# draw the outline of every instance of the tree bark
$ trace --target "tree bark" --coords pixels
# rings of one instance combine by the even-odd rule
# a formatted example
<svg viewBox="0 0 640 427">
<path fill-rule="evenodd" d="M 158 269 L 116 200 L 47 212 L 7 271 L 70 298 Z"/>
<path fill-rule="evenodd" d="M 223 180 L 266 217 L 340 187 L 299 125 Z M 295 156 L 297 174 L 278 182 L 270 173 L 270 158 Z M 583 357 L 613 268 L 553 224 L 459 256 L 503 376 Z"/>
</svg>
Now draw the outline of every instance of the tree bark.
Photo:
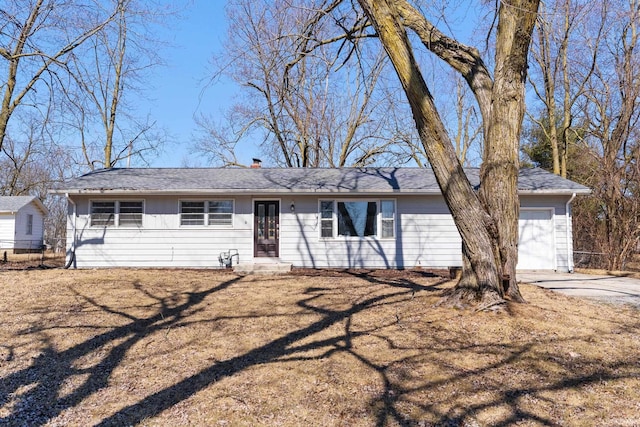
<svg viewBox="0 0 640 427">
<path fill-rule="evenodd" d="M 463 302 L 478 302 L 489 305 L 503 300 L 504 295 L 494 253 L 494 243 L 488 229 L 493 229 L 491 218 L 483 208 L 478 197 L 471 186 L 456 156 L 455 150 L 440 118 L 430 93 L 414 58 L 413 53 L 397 9 L 391 0 L 359 0 L 375 29 L 396 71 L 409 102 L 420 138 L 442 193 L 464 242 L 464 250 L 469 266 L 467 273 L 473 277 L 464 281 L 464 287 L 459 287 L 454 297 Z"/>
<path fill-rule="evenodd" d="M 509 280 L 505 290 L 506 295 L 515 301 L 524 301 L 517 286 L 516 269 L 518 257 L 518 235 L 519 201 L 517 190 L 519 163 L 519 141 L 525 106 L 524 100 L 528 53 L 539 4 L 539 0 L 515 0 L 500 5 L 496 45 L 494 83 L 492 91 L 492 109 L 486 136 L 484 157 L 480 175 L 481 179 L 480 196 L 489 214 L 495 221 L 497 232 L 499 271 L 502 277 Z"/>
</svg>

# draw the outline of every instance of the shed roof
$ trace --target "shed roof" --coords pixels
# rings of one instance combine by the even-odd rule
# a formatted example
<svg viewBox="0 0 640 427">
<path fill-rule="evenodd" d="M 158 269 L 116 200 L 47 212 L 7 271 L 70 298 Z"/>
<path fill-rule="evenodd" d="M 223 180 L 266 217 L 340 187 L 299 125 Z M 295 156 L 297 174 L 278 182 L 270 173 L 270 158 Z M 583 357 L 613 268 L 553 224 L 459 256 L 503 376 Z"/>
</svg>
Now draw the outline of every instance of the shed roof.
<svg viewBox="0 0 640 427">
<path fill-rule="evenodd" d="M 111 168 L 92 172 L 68 181 L 55 189 L 54 193 L 83 194 L 218 194 L 303 194 L 336 193 L 379 194 L 392 193 L 425 194 L 441 194 L 432 170 L 421 168 L 257 168 Z M 589 188 L 534 167 L 520 170 L 518 186 L 520 194 L 585 194 L 590 192 Z M 479 168 L 466 168 L 466 172 L 473 186 L 479 186 Z"/>
<path fill-rule="evenodd" d="M 17 212 L 24 207 L 31 203 L 35 203 L 38 208 L 45 214 L 48 212 L 46 208 L 38 198 L 34 196 L 0 196 L 0 212 L 7 213 L 12 213 Z"/>
</svg>

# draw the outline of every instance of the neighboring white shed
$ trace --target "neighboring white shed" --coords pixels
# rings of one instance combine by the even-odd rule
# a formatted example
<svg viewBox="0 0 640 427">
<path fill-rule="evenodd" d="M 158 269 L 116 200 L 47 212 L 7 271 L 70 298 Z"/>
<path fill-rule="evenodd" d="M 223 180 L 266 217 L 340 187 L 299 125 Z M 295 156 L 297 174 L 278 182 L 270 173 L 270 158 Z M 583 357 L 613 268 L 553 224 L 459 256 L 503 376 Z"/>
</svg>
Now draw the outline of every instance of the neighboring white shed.
<svg viewBox="0 0 640 427">
<path fill-rule="evenodd" d="M 0 196 L 0 249 L 12 249 L 14 253 L 40 250 L 43 246 L 44 234 L 44 220 L 48 212 L 46 208 L 38 198 L 33 196 Z"/>
</svg>

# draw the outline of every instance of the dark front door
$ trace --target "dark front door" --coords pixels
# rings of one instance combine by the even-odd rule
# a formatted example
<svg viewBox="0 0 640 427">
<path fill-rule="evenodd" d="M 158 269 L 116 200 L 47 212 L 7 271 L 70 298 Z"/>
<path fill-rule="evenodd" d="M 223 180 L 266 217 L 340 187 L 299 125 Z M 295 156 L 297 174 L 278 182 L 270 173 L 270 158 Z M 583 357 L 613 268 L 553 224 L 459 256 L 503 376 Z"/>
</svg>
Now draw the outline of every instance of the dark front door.
<svg viewBox="0 0 640 427">
<path fill-rule="evenodd" d="M 254 201 L 254 257 L 279 257 L 279 201 Z"/>
</svg>

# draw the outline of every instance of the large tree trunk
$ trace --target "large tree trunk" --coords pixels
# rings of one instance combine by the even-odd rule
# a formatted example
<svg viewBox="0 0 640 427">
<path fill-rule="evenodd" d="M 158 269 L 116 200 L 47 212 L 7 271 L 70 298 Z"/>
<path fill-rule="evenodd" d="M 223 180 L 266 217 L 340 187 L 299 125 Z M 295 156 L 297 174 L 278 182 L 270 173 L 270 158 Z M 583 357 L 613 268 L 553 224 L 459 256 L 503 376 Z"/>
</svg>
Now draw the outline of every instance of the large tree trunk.
<svg viewBox="0 0 640 427">
<path fill-rule="evenodd" d="M 480 303 L 487 306 L 503 301 L 504 295 L 494 253 L 494 237 L 489 233 L 489 229 L 495 229 L 490 218 L 470 184 L 457 158 L 455 151 L 434 104 L 433 100 L 414 58 L 407 36 L 397 11 L 391 0 L 359 0 L 376 30 L 385 49 L 395 68 L 411 107 L 420 138 L 441 190 L 464 242 L 465 257 L 469 267 L 465 273 L 465 280 L 460 282 L 455 297 L 457 301 Z"/>
<path fill-rule="evenodd" d="M 524 111 L 524 87 L 526 76 L 528 52 L 540 0 L 519 0 L 500 6 L 496 46 L 496 68 L 493 82 L 476 49 L 463 45 L 441 33 L 405 0 L 359 0 L 377 32 L 396 70 L 411 106 L 417 128 L 428 158 L 463 241 L 463 274 L 452 295 L 452 301 L 467 301 L 471 298 L 490 302 L 507 297 L 516 301 L 524 301 L 519 291 L 516 278 L 516 268 L 518 252 L 518 233 L 519 199 L 517 193 L 519 139 Z M 484 122 L 485 149 L 483 165 L 481 169 L 481 190 L 477 198 L 455 156 L 455 151 L 434 105 L 431 96 L 414 59 L 403 25 L 415 30 L 425 46 L 458 71 L 467 81 L 478 101 Z"/>
<path fill-rule="evenodd" d="M 494 254 L 500 277 L 506 279 L 503 284 L 507 296 L 517 301 L 523 301 L 518 289 L 515 271 L 517 257 L 519 201 L 517 195 L 518 152 L 520 132 L 524 109 L 524 86 L 527 64 L 527 56 L 539 3 L 538 0 L 520 0 L 508 7 L 500 6 L 498 32 L 496 39 L 496 67 L 494 81 L 479 54 L 478 50 L 460 43 L 442 33 L 425 19 L 423 15 L 405 0 L 396 0 L 404 24 L 416 32 L 425 47 L 447 63 L 464 77 L 475 96 L 482 114 L 485 144 L 484 164 L 481 173 L 481 198 L 487 211 L 494 220 L 495 228 L 490 222 L 489 233 L 494 242 Z M 463 268 L 463 283 L 469 277 Z"/>
<path fill-rule="evenodd" d="M 524 98 L 527 67 L 527 58 L 538 7 L 538 0 L 515 0 L 507 4 L 501 3 L 499 11 L 499 21 L 496 39 L 496 63 L 492 96 L 492 107 L 490 120 L 485 139 L 485 149 L 483 163 L 481 169 L 481 185 L 480 196 L 490 215 L 495 221 L 497 227 L 498 259 L 498 266 L 501 276 L 505 278 L 505 294 L 515 301 L 524 301 L 517 286 L 516 275 L 516 266 L 518 258 L 518 235 L 519 201 L 517 190 L 519 163 L 519 141 L 525 105 Z"/>
</svg>

